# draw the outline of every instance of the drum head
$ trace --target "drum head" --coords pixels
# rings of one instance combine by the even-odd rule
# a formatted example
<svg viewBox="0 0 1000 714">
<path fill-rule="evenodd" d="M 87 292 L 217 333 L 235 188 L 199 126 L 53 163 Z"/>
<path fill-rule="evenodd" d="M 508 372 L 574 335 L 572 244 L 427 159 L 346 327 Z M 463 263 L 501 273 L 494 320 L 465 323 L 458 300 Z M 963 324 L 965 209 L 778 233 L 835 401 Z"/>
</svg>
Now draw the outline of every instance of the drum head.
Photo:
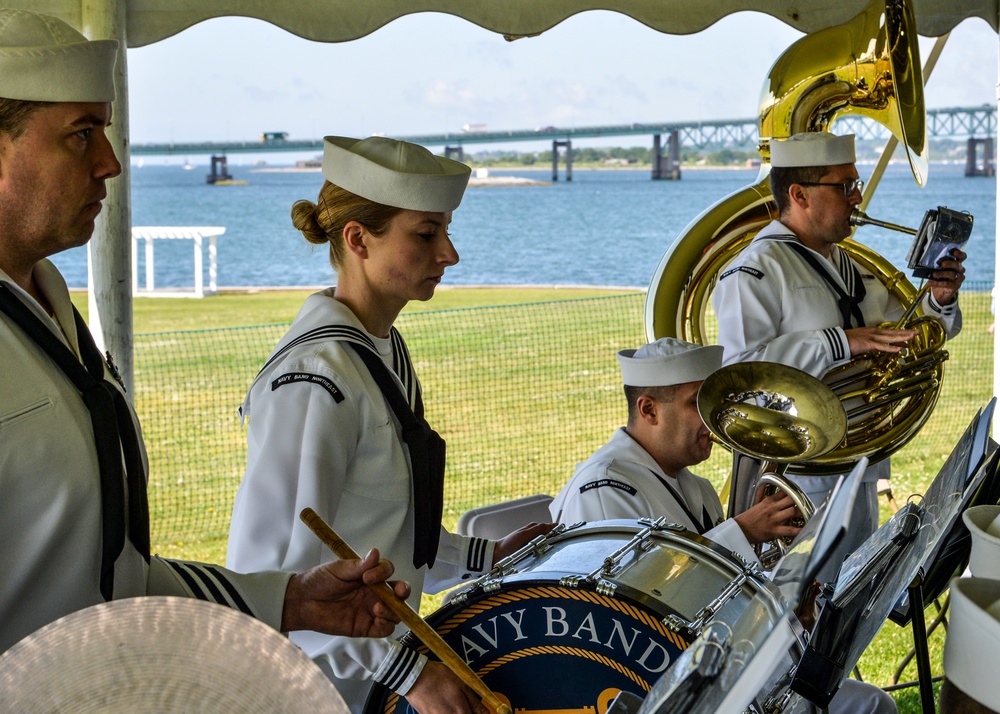
<svg viewBox="0 0 1000 714">
<path fill-rule="evenodd" d="M 531 580 L 517 582 L 494 593 L 482 593 L 482 598 L 445 606 L 426 620 L 484 681 L 488 687 L 515 710 L 575 709 L 602 713 L 619 692 L 627 691 L 643 697 L 678 655 L 688 646 L 689 642 L 662 624 L 663 614 L 618 590 L 613 598 L 590 587 L 569 588 L 549 581 Z M 370 694 L 365 709 L 366 714 L 408 713 L 414 711 L 403 698 L 377 684 Z M 416 649 L 426 655 L 427 649 L 421 645 Z"/>
</svg>

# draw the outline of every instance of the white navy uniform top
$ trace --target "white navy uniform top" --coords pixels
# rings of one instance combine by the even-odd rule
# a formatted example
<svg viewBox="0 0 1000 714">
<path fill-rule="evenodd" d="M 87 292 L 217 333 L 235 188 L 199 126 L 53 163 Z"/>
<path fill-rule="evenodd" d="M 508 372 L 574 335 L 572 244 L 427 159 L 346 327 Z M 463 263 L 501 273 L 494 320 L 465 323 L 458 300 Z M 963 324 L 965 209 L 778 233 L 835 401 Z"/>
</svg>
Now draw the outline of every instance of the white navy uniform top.
<svg viewBox="0 0 1000 714">
<path fill-rule="evenodd" d="M 295 341 L 295 345 L 267 364 L 250 387 L 241 411 L 248 420 L 248 466 L 236 497 L 229 536 L 228 565 L 240 572 L 271 568 L 302 570 L 335 558 L 297 515 L 306 507 L 312 508 L 360 555 L 375 547 L 395 564 L 394 578 L 408 581 L 413 589 L 408 603 L 418 611 L 422 591 L 435 592 L 488 571 L 496 543 L 442 532 L 434 567 L 416 569 L 413 565 L 414 510 L 409 456 L 398 421 L 360 356 L 340 339 L 360 332 L 373 344 L 391 371 L 410 385 L 398 384 L 406 395 L 417 383 L 402 341 L 370 336 L 348 307 L 334 298 L 334 287 L 310 296 L 274 353 Z M 321 666 L 355 712 L 360 712 L 374 679 L 405 696 L 427 661 L 391 639 L 333 637 L 311 632 L 295 632 L 290 638 Z M 308 335 L 328 335 L 320 341 L 302 341 Z M 407 631 L 400 623 L 396 635 Z"/>
<path fill-rule="evenodd" d="M 801 244 L 791 230 L 778 221 L 774 221 L 763 229 L 723 272 L 713 293 L 712 302 L 719 321 L 719 344 L 724 347 L 724 365 L 752 360 L 776 362 L 797 367 L 819 378 L 832 368 L 848 362 L 851 356 L 835 292 L 790 244 L 794 243 L 815 256 L 821 265 L 846 293 L 853 294 L 858 278 L 866 293 L 859 306 L 868 327 L 901 317 L 905 310 L 876 276 L 853 261 L 845 251 L 833 245 L 830 260 Z M 962 316 L 957 299 L 950 305 L 940 307 L 929 292 L 922 305 L 925 314 L 940 318 L 950 339 L 962 329 Z"/>
<path fill-rule="evenodd" d="M 100 588 L 102 544 L 102 512 L 101 481 L 91 418 L 76 387 L 44 351 L 4 313 L 0 311 L 0 340 L 3 356 L 3 375 L 0 379 L 0 643 L 0 653 L 39 628 L 67 614 L 104 602 Z M 234 574 L 218 566 L 152 557 L 148 564 L 128 538 L 114 565 L 114 599 L 147 595 L 193 597 L 234 607 L 279 628 L 289 573 Z M 79 358 L 80 349 L 73 311 L 65 281 L 51 262 L 43 259 L 34 267 L 34 280 L 54 312 L 53 317 L 1 270 L 0 281 Z M 134 412 L 144 475 L 149 466 Z M 105 380 L 119 388 L 109 369 L 105 368 Z"/>
<path fill-rule="evenodd" d="M 820 378 L 833 368 L 850 362 L 851 355 L 837 296 L 832 288 L 797 251 L 793 244 L 810 253 L 847 295 L 855 295 L 859 281 L 865 294 L 858 306 L 866 326 L 876 326 L 883 322 L 901 318 L 905 310 L 874 274 L 853 261 L 847 253 L 834 244 L 830 260 L 801 244 L 792 231 L 779 221 L 771 221 L 721 274 L 712 298 L 719 325 L 719 344 L 724 347 L 723 365 L 747 361 L 770 361 L 792 366 Z M 941 319 L 950 339 L 962 329 L 962 315 L 957 299 L 950 305 L 940 306 L 929 292 L 922 305 L 925 314 Z M 864 481 L 888 478 L 889 463 L 887 459 L 868 467 Z"/>
<path fill-rule="evenodd" d="M 674 478 L 667 475 L 647 451 L 630 436 L 624 428 L 619 428 L 608 442 L 577 467 L 576 472 L 550 504 L 553 521 L 571 524 L 575 522 L 647 517 L 665 517 L 667 521 L 677 523 L 738 553 L 749 562 L 756 562 L 756 557 L 742 530 L 733 519 L 724 519 L 722 504 L 716 491 L 709 481 L 684 469 Z"/>
</svg>

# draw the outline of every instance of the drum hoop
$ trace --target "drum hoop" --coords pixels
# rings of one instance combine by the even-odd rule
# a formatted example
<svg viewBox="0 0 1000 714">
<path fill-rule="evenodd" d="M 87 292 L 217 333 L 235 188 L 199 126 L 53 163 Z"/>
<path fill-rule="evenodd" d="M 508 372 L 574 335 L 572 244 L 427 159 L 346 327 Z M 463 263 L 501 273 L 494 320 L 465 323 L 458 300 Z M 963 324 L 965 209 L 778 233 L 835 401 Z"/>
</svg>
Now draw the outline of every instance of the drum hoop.
<svg viewBox="0 0 1000 714">
<path fill-rule="evenodd" d="M 734 551 L 727 549 L 716 542 L 677 524 L 668 524 L 661 530 L 656 531 L 657 536 L 661 536 L 668 541 L 673 538 L 688 542 L 711 557 L 713 563 L 728 570 L 733 578 L 744 574 L 759 588 L 767 591 L 775 602 L 781 597 L 777 589 L 764 574 L 757 563 L 751 563 Z M 634 534 L 644 529 L 644 525 L 634 520 L 616 519 L 579 524 L 555 535 L 546 537 L 545 545 L 549 547 L 562 542 L 575 539 L 585 534 L 606 533 L 620 533 L 624 530 Z M 562 576 L 573 574 L 547 570 L 550 574 Z M 465 592 L 470 596 L 479 588 L 472 587 Z M 471 586 L 489 578 L 487 574 Z M 505 581 L 513 575 L 509 574 L 504 576 Z"/>
</svg>

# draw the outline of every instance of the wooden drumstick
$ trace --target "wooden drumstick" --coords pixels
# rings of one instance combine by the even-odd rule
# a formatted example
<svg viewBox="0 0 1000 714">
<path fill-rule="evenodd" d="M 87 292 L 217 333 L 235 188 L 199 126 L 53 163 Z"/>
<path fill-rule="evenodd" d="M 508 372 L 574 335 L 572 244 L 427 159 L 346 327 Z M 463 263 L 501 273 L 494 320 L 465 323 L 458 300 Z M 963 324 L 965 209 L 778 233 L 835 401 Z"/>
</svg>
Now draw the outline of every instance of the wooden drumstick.
<svg viewBox="0 0 1000 714">
<path fill-rule="evenodd" d="M 368 586 L 400 619 L 444 664 L 481 697 L 484 704 L 495 714 L 512 714 L 511 708 L 497 697 L 474 671 L 457 654 L 409 605 L 404 599 L 399 598 L 388 583 L 384 582 Z M 300 518 L 340 559 L 360 559 L 358 555 L 315 511 L 307 507 L 300 513 Z"/>
</svg>

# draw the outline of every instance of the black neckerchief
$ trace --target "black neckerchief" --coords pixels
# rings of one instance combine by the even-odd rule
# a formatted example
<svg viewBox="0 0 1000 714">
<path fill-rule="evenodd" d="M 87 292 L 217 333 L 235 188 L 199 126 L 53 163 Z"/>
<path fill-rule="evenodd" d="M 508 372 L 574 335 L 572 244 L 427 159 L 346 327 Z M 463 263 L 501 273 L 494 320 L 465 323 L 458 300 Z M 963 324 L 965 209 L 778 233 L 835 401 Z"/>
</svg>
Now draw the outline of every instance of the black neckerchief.
<svg viewBox="0 0 1000 714">
<path fill-rule="evenodd" d="M 663 478 L 652 469 L 649 470 L 654 476 L 668 491 L 698 530 L 698 534 L 703 534 L 712 529 L 715 525 L 707 509 L 703 505 L 703 514 L 701 519 L 696 518 L 688 506 L 682 495 L 675 491 L 668 481 Z"/>
<path fill-rule="evenodd" d="M 145 478 L 139 445 L 130 410 L 122 393 L 104 379 L 104 361 L 82 316 L 73 308 L 83 365 L 72 352 L 6 285 L 0 284 L 0 307 L 60 369 L 77 389 L 90 415 L 101 480 L 102 524 L 102 556 L 100 580 L 101 593 L 106 601 L 113 598 L 114 564 L 124 548 L 126 533 L 145 561 L 149 561 L 149 519 Z M 126 524 L 125 484 L 128 488 L 128 520 Z"/>
<path fill-rule="evenodd" d="M 423 417 L 423 404 L 418 390 L 416 408 L 411 408 L 404 398 L 390 372 L 378 354 L 354 341 L 347 341 L 365 363 L 402 427 L 402 437 L 409 450 L 413 482 L 414 504 L 414 545 L 413 564 L 418 568 L 425 564 L 430 568 L 434 564 L 438 547 L 443 510 L 443 489 L 445 469 L 445 440 L 431 428 Z"/>
<path fill-rule="evenodd" d="M 866 291 L 856 267 L 850 262 L 846 267 L 851 271 L 850 276 L 853 280 L 853 295 L 849 295 L 834 279 L 811 251 L 797 240 L 786 242 L 794 250 L 813 268 L 833 291 L 837 298 L 837 305 L 840 312 L 845 330 L 854 327 L 863 327 L 865 324 L 863 315 L 859 306 L 866 296 Z M 852 316 L 858 324 L 852 324 Z"/>
</svg>

